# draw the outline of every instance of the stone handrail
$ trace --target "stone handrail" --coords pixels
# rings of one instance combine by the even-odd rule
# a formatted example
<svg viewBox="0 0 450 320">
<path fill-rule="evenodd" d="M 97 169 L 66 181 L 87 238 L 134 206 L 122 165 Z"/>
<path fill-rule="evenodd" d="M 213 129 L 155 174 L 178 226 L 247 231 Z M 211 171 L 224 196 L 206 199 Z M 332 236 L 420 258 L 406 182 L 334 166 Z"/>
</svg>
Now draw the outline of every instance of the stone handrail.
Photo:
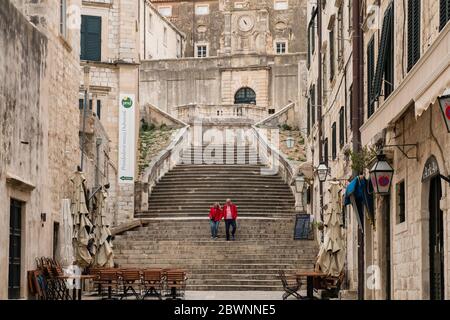
<svg viewBox="0 0 450 320">
<path fill-rule="evenodd" d="M 287 159 L 285 155 L 276 149 L 268 140 L 267 136 L 259 130 L 264 130 L 252 125 L 252 131 L 256 139 L 259 155 L 262 160 L 269 168 L 261 170 L 261 175 L 271 175 L 280 174 L 284 182 L 290 187 L 295 199 L 295 211 L 304 211 L 303 200 L 303 192 L 297 192 L 294 183 L 298 173 L 298 169 L 296 170 L 291 162 Z"/>
<path fill-rule="evenodd" d="M 265 114 L 265 109 L 252 104 L 232 105 L 212 105 L 193 104 L 176 106 L 178 118 L 186 122 L 191 122 L 196 119 L 247 119 L 255 121 L 261 120 Z"/>
<path fill-rule="evenodd" d="M 276 127 L 280 124 L 280 120 L 282 120 L 281 122 L 287 123 L 289 119 L 290 120 L 294 120 L 294 117 L 289 115 L 290 110 L 295 111 L 294 108 L 296 104 L 293 101 L 286 106 L 277 112 L 262 120 L 255 124 L 255 126 L 260 127 Z M 281 119 L 284 115 L 285 119 Z"/>
<path fill-rule="evenodd" d="M 181 156 L 180 153 L 186 147 L 189 142 L 189 134 L 190 126 L 182 127 L 169 146 L 164 150 L 151 162 L 149 166 L 141 176 L 140 181 L 136 183 L 136 197 L 135 201 L 136 205 L 136 211 L 144 211 L 148 210 L 148 198 L 153 188 L 160 179 L 179 162 Z"/>
</svg>

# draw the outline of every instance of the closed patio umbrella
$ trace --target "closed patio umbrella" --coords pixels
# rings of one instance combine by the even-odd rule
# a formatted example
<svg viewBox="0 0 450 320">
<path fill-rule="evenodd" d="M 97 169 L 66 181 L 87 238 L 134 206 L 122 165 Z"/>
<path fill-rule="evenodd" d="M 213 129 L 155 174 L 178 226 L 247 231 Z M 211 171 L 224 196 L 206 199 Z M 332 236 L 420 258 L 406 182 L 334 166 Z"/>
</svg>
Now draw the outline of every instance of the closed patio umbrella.
<svg viewBox="0 0 450 320">
<path fill-rule="evenodd" d="M 318 260 L 318 264 L 322 272 L 330 276 L 337 277 L 340 275 L 344 267 L 345 255 L 345 250 L 342 233 L 341 224 L 341 217 L 342 207 L 339 194 L 340 188 L 339 184 L 333 183 L 329 189 L 330 195 L 330 203 L 324 215 L 325 234 L 323 243 L 319 252 Z"/>
<path fill-rule="evenodd" d="M 72 208 L 73 220 L 73 236 L 72 236 L 75 255 L 75 260 L 78 265 L 82 267 L 90 265 L 92 261 L 91 255 L 88 249 L 89 242 L 92 238 L 92 224 L 89 218 L 89 212 L 87 206 L 85 189 L 84 184 L 85 179 L 82 172 L 77 171 L 71 179 L 73 186 Z"/>
<path fill-rule="evenodd" d="M 110 229 L 108 224 L 106 220 L 106 206 L 107 192 L 103 186 L 102 189 L 95 195 L 96 201 L 96 208 L 94 214 L 94 245 L 92 250 L 95 255 L 94 260 L 94 265 L 100 267 L 109 266 L 107 267 L 113 266 L 113 261 L 112 238 Z"/>
<path fill-rule="evenodd" d="M 74 260 L 74 254 L 72 238 L 73 223 L 73 219 L 71 211 L 71 203 L 70 199 L 63 199 L 61 202 L 61 216 L 60 220 L 61 222 L 61 226 L 59 229 L 59 240 L 57 246 L 57 258 L 60 263 L 63 267 L 67 267 L 73 265 Z"/>
</svg>

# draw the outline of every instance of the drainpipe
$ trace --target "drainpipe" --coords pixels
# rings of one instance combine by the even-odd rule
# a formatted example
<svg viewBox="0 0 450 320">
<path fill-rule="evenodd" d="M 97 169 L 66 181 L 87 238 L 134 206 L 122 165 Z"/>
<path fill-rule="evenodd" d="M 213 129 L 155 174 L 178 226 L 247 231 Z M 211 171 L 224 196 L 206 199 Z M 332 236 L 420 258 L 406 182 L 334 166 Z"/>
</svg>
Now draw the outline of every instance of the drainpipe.
<svg viewBox="0 0 450 320">
<path fill-rule="evenodd" d="M 352 3 L 353 26 L 352 43 L 353 56 L 352 57 L 353 79 L 353 103 L 352 116 L 353 151 L 358 153 L 361 149 L 361 134 L 360 136 L 361 118 L 364 92 L 363 83 L 363 78 L 364 62 L 362 58 L 363 36 L 361 26 L 361 0 L 353 0 Z M 358 227 L 358 300 L 364 300 L 365 278 L 364 247 L 364 232 Z M 359 175 L 359 172 L 353 172 L 353 176 Z"/>
<path fill-rule="evenodd" d="M 317 100 L 318 134 L 318 151 L 319 163 L 324 162 L 323 155 L 323 136 L 322 101 L 322 80 L 323 76 L 322 61 L 322 0 L 317 0 L 317 14 L 318 20 L 317 18 L 318 46 L 318 61 L 317 59 L 318 67 Z M 323 223 L 323 215 L 324 217 L 323 209 L 324 203 L 323 186 L 323 182 L 319 182 L 320 206 L 320 219 Z M 323 240 L 323 231 L 321 231 L 321 240 Z"/>
</svg>

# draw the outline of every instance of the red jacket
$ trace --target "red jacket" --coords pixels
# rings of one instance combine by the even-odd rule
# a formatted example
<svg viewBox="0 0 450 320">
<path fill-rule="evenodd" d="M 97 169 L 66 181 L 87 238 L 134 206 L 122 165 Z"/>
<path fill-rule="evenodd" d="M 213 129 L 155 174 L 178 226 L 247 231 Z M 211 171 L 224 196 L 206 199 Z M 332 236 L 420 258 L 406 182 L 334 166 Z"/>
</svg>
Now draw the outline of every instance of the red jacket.
<svg viewBox="0 0 450 320">
<path fill-rule="evenodd" d="M 237 207 L 236 205 L 232 204 L 230 205 L 232 217 L 233 220 L 236 220 L 238 216 Z M 222 208 L 223 214 L 224 219 L 227 219 L 227 209 L 228 205 L 224 205 L 223 210 Z"/>
<path fill-rule="evenodd" d="M 221 209 L 219 208 L 211 207 L 209 217 L 210 221 L 211 220 L 217 221 L 216 222 L 221 220 L 223 216 L 223 213 Z"/>
</svg>

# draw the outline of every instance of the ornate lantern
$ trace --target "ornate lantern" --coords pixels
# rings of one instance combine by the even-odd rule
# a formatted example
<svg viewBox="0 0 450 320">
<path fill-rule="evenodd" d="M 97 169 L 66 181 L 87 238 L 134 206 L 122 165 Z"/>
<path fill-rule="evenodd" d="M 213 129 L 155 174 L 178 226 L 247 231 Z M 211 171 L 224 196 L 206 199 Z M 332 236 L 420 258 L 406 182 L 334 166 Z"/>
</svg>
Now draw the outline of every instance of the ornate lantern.
<svg viewBox="0 0 450 320">
<path fill-rule="evenodd" d="M 381 152 L 377 157 L 377 161 L 376 162 L 370 171 L 371 180 L 375 193 L 382 195 L 386 195 L 389 194 L 393 176 L 394 170 L 391 165 L 387 161 L 386 156 Z"/>
<path fill-rule="evenodd" d="M 325 163 L 321 163 L 317 168 L 317 174 L 320 182 L 324 183 L 327 179 L 328 173 L 329 173 L 329 169 Z"/>
<path fill-rule="evenodd" d="M 443 117 L 447 127 L 448 132 L 450 133 L 450 95 L 445 95 L 438 98 Z"/>
</svg>

